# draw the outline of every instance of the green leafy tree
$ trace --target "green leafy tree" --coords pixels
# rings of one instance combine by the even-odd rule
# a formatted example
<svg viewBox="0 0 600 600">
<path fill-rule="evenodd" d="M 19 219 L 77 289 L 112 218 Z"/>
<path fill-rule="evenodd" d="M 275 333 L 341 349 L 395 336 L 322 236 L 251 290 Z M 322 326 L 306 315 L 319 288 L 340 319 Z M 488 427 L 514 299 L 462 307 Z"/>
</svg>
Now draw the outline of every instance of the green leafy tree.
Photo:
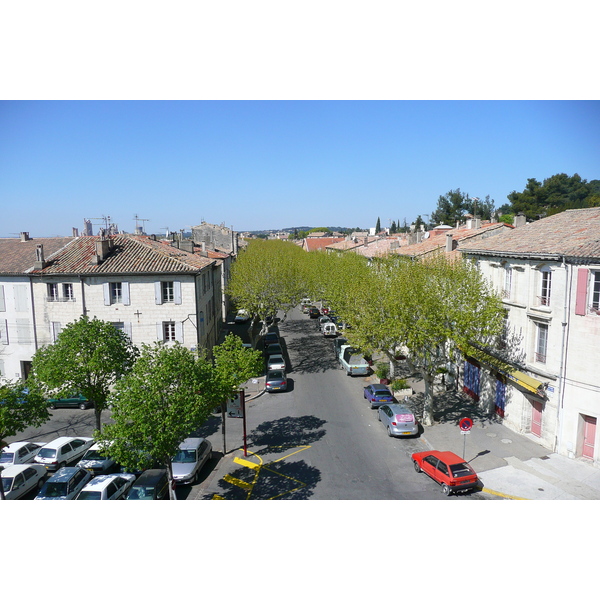
<svg viewBox="0 0 600 600">
<path fill-rule="evenodd" d="M 299 265 L 306 253 L 295 244 L 280 240 L 267 240 L 263 241 L 253 240 L 239 255 L 231 270 L 231 276 L 227 291 L 238 307 L 246 309 L 254 316 L 254 320 L 262 320 L 262 335 L 268 330 L 266 322 L 267 317 L 275 315 L 278 310 L 288 311 L 299 302 L 304 291 L 304 287 L 299 275 Z"/>
<path fill-rule="evenodd" d="M 138 354 L 138 350 L 124 333 L 118 330 L 110 323 L 95 318 L 83 317 L 65 326 L 59 335 L 55 343 L 38 350 L 32 358 L 32 376 L 30 380 L 31 386 L 51 398 L 59 398 L 71 394 L 80 393 L 94 403 L 96 429 L 101 430 L 101 413 L 107 406 L 107 400 L 112 386 L 131 369 Z"/>
<path fill-rule="evenodd" d="M 41 394 L 27 388 L 27 383 L 20 382 L 6 383 L 0 387 L 0 450 L 7 445 L 7 438 L 14 436 L 28 427 L 39 427 L 50 418 L 46 401 Z M 0 480 L 0 496 L 4 500 L 4 491 Z"/>
<path fill-rule="evenodd" d="M 448 225 L 454 227 L 458 221 L 462 219 L 465 212 L 467 212 L 468 200 L 468 195 L 460 191 L 460 189 L 448 191 L 444 196 L 439 196 L 436 210 L 431 214 L 431 222 L 441 225 Z"/>
<path fill-rule="evenodd" d="M 112 423 L 105 425 L 103 432 L 95 432 L 95 439 L 105 448 L 110 447 L 110 455 L 128 469 L 147 469 L 148 456 L 159 461 L 167 468 L 171 490 L 171 498 L 175 498 L 171 459 L 176 453 L 181 442 L 210 416 L 213 409 L 219 405 L 225 393 L 217 378 L 211 363 L 178 343 L 171 347 L 158 342 L 152 346 L 144 345 L 140 356 L 129 373 L 117 381 L 112 397 Z"/>
</svg>

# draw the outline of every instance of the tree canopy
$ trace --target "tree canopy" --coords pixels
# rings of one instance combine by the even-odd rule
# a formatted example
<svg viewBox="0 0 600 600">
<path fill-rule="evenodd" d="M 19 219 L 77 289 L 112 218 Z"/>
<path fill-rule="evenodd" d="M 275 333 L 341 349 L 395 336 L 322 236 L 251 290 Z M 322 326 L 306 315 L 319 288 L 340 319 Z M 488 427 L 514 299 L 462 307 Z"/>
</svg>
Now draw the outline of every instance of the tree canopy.
<svg viewBox="0 0 600 600">
<path fill-rule="evenodd" d="M 94 403 L 96 423 L 96 429 L 101 429 L 101 413 L 106 407 L 108 398 L 112 385 L 131 369 L 139 352 L 124 333 L 118 330 L 110 323 L 94 318 L 83 316 L 77 321 L 67 324 L 58 337 L 55 343 L 38 350 L 33 357 L 30 384 L 48 397 L 59 398 L 67 395 L 80 393 Z"/>
</svg>

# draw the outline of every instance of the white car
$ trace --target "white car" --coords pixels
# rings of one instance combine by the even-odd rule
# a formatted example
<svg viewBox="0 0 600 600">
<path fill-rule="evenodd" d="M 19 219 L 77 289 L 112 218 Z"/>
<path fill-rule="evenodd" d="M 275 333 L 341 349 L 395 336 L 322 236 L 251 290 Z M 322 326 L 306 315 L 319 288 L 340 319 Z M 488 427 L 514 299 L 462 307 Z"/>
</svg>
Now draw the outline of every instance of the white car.
<svg viewBox="0 0 600 600">
<path fill-rule="evenodd" d="M 203 438 L 186 438 L 179 446 L 177 454 L 171 460 L 173 477 L 176 484 L 196 483 L 199 478 L 200 472 L 205 463 L 209 461 L 212 457 L 212 446 L 210 442 Z"/>
<path fill-rule="evenodd" d="M 37 495 L 33 500 L 73 500 L 86 484 L 94 477 L 87 471 L 78 467 L 63 467 L 56 473 L 46 481 Z"/>
<path fill-rule="evenodd" d="M 267 369 L 268 371 L 276 369 L 285 370 L 286 367 L 285 360 L 281 354 L 274 354 L 269 357 L 267 363 Z"/>
<path fill-rule="evenodd" d="M 96 443 L 87 450 L 76 466 L 83 468 L 95 475 L 101 475 L 108 474 L 115 467 L 116 463 L 113 459 L 107 456 L 103 456 L 100 452 L 100 444 Z"/>
<path fill-rule="evenodd" d="M 13 465 L 31 463 L 43 445 L 42 443 L 38 443 L 23 441 L 25 442 L 14 442 L 2 449 L 0 453 L 0 470 Z"/>
<path fill-rule="evenodd" d="M 89 481 L 77 495 L 76 500 L 111 500 L 124 499 L 126 494 L 132 486 L 136 479 L 135 474 L 125 473 L 120 474 L 100 475 Z"/>
<path fill-rule="evenodd" d="M 239 309 L 234 319 L 235 323 L 243 323 L 248 321 L 251 317 L 250 313 L 247 310 L 243 309 Z"/>
<path fill-rule="evenodd" d="M 8 466 L 1 473 L 2 484 L 4 489 L 5 499 L 10 500 L 18 499 L 24 496 L 32 490 L 39 490 L 43 485 L 47 473 L 46 469 L 43 465 L 31 464 L 20 464 L 16 465 Z"/>
<path fill-rule="evenodd" d="M 43 446 L 35 457 L 34 461 L 45 466 L 49 471 L 55 471 L 72 463 L 81 458 L 86 451 L 92 446 L 94 442 L 93 438 L 85 437 L 72 437 L 62 436 Z"/>
</svg>

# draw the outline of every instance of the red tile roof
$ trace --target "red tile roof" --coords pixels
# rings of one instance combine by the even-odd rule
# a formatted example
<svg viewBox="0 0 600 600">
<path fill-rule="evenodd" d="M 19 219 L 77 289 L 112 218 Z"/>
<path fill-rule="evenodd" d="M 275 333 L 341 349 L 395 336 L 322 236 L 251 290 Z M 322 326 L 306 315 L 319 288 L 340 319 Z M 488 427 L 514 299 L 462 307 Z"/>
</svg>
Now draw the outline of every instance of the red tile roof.
<svg viewBox="0 0 600 600">
<path fill-rule="evenodd" d="M 34 238 L 26 241 L 22 241 L 18 238 L 4 238 L 0 239 L 0 273 L 7 274 L 22 274 L 27 272 L 32 269 L 36 260 L 36 248 L 39 244 L 43 245 L 44 258 L 47 260 L 51 258 L 53 254 L 74 240 L 74 237 L 53 237 L 49 238 Z"/>
<path fill-rule="evenodd" d="M 214 260 L 200 256 L 154 240 L 145 236 L 114 235 L 106 237 L 112 241 L 113 245 L 106 258 L 99 264 L 94 264 L 92 260 L 96 253 L 95 243 L 101 239 L 97 236 L 89 236 L 76 238 L 67 246 L 50 257 L 45 256 L 48 264 L 44 269 L 32 272 L 39 274 L 138 274 L 161 273 L 194 273 L 214 263 Z"/>
</svg>

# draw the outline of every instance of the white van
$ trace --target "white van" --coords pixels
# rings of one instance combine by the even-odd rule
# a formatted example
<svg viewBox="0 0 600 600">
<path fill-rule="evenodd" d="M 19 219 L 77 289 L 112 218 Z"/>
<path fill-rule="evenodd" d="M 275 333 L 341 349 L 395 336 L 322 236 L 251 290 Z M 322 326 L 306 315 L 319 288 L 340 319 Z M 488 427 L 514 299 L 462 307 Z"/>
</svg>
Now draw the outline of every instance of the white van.
<svg viewBox="0 0 600 600">
<path fill-rule="evenodd" d="M 335 323 L 331 322 L 327 322 L 322 325 L 322 330 L 324 337 L 336 337 L 338 333 L 337 327 L 336 327 Z"/>
<path fill-rule="evenodd" d="M 72 463 L 82 457 L 85 452 L 91 447 L 94 441 L 93 438 L 85 437 L 70 437 L 62 436 L 43 446 L 35 457 L 34 462 L 42 464 L 50 471 L 55 471 Z"/>
</svg>

